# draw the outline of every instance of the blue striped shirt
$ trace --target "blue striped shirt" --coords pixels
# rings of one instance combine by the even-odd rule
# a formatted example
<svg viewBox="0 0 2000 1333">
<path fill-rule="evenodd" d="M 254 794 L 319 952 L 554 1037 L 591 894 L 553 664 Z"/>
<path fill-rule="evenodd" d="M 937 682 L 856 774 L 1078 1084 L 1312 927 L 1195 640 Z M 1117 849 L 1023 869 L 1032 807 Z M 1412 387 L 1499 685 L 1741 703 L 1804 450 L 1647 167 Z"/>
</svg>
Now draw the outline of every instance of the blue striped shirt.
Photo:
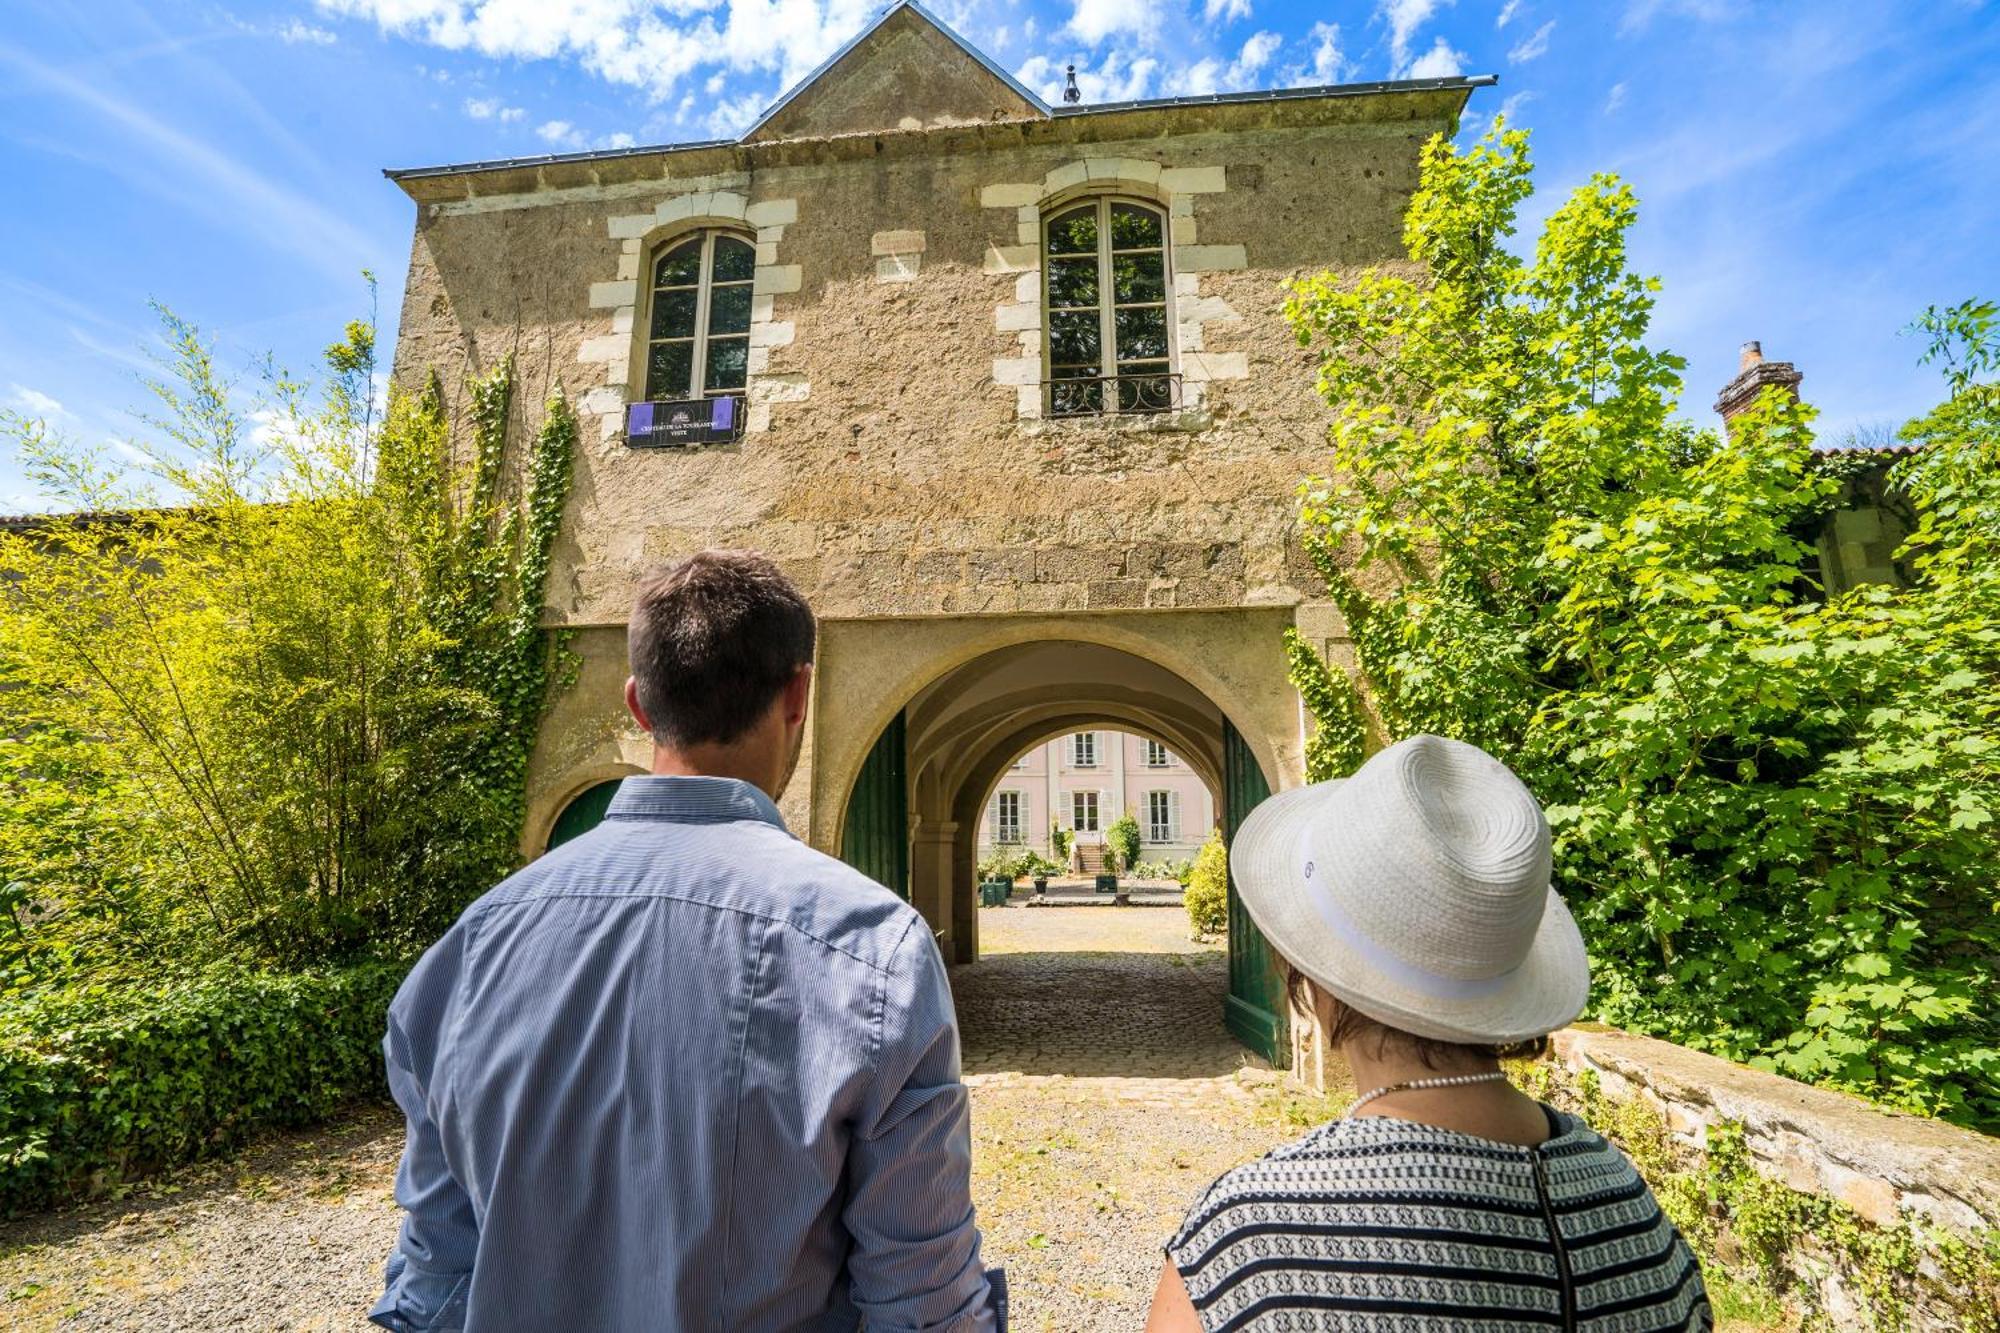
<svg viewBox="0 0 2000 1333">
<path fill-rule="evenodd" d="M 526 867 L 476 902 L 416 966 L 392 1004 L 385 1046 L 390 1087 L 409 1123 L 395 1194 L 407 1214 L 373 1321 L 393 1330 L 855 1330 L 995 1330 L 995 1294 L 982 1270 L 969 1190 L 969 1121 L 954 1013 L 938 946 L 918 914 L 881 886 L 795 840 L 764 793 L 732 779 L 645 776 L 625 780 L 602 825 Z"/>
</svg>

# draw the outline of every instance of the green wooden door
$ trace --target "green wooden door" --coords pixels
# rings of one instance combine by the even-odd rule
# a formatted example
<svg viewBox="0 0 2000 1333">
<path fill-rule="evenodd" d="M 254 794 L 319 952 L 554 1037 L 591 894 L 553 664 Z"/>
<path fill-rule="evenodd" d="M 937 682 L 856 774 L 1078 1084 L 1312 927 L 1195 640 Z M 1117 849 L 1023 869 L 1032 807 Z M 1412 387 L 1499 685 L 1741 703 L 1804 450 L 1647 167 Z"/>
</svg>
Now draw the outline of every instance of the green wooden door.
<svg viewBox="0 0 2000 1333">
<path fill-rule="evenodd" d="M 580 793 L 567 804 L 556 820 L 546 846 L 550 850 L 596 827 L 603 819 L 613 798 L 620 786 L 622 780 L 614 779 L 596 784 Z"/>
<path fill-rule="evenodd" d="M 847 806 L 841 852 L 844 861 L 908 900 L 910 896 L 908 804 L 905 717 L 900 712 L 884 730 L 863 765 Z"/>
<path fill-rule="evenodd" d="M 1227 914 L 1229 987 L 1225 1005 L 1225 1024 L 1233 1035 L 1276 1066 L 1283 1067 L 1289 1060 L 1286 1005 L 1270 949 L 1240 902 L 1232 873 L 1228 886 Z M 1223 742 L 1224 775 L 1223 826 L 1225 841 L 1231 841 L 1249 812 L 1270 795 L 1269 785 L 1248 744 L 1225 718 Z"/>
</svg>

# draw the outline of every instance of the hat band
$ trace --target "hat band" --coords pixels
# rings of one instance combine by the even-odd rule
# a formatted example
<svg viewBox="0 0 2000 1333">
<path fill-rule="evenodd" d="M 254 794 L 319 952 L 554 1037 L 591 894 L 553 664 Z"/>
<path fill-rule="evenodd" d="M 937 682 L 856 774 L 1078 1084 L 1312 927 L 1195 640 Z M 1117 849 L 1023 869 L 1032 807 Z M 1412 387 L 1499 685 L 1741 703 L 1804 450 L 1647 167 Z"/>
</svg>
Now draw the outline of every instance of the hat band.
<svg viewBox="0 0 2000 1333">
<path fill-rule="evenodd" d="M 1299 855 L 1307 899 L 1330 930 L 1348 948 L 1392 982 L 1432 998 L 1447 1000 L 1466 1000 L 1483 998 L 1505 990 L 1520 964 L 1490 978 L 1462 978 L 1443 975 L 1421 968 L 1390 952 L 1360 928 L 1333 898 L 1330 875 L 1320 872 L 1317 880 L 1328 889 L 1323 893 L 1315 883 L 1316 868 L 1310 844 L 1310 828 L 1301 831 Z"/>
</svg>

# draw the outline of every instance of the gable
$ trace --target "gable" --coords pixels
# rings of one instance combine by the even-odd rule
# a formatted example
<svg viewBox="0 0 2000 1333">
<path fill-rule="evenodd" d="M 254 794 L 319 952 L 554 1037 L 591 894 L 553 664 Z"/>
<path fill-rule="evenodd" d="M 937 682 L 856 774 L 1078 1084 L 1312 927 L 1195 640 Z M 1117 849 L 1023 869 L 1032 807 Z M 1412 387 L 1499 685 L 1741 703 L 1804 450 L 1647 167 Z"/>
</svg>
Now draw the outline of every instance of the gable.
<svg viewBox="0 0 2000 1333">
<path fill-rule="evenodd" d="M 744 136 L 745 143 L 932 128 L 997 121 L 1041 119 L 1049 113 L 1025 90 L 987 63 L 913 3 L 899 5 L 819 71 L 808 77 Z"/>
</svg>

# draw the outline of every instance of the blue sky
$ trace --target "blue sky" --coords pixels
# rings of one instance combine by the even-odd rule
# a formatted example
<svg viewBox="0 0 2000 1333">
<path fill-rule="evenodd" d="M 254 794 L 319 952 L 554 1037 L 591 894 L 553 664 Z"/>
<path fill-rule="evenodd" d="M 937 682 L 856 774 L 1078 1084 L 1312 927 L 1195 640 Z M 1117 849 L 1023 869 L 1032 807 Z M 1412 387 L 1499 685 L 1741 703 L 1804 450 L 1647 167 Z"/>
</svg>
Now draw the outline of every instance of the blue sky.
<svg viewBox="0 0 2000 1333">
<path fill-rule="evenodd" d="M 0 402 L 90 441 L 132 437 L 154 298 L 202 324 L 244 374 L 262 352 L 303 370 L 365 300 L 360 269 L 379 274 L 385 337 L 392 337 L 414 210 L 379 168 L 728 136 L 870 19 L 875 0 L 152 0 L 7 0 L 0 32 Z M 1636 259 L 1665 282 L 1654 338 L 1690 358 L 1685 408 L 1702 419 L 1746 338 L 1799 365 L 1826 434 L 1905 418 L 1938 397 L 1938 382 L 1898 330 L 1927 304 L 2000 293 L 2000 100 L 1989 78 L 2000 51 L 2000 10 L 1971 0 L 1903 4 L 1713 0 L 1327 0 L 933 0 L 932 9 L 1051 98 L 1067 61 L 1077 62 L 1086 101 L 1455 72 L 1499 74 L 1500 86 L 1474 94 L 1468 137 L 1500 109 L 1534 131 L 1541 189 L 1528 208 L 1531 226 L 1594 170 L 1622 173 L 1641 195 Z M 34 505 L 13 462 L 0 458 L 0 513 Z"/>
</svg>

